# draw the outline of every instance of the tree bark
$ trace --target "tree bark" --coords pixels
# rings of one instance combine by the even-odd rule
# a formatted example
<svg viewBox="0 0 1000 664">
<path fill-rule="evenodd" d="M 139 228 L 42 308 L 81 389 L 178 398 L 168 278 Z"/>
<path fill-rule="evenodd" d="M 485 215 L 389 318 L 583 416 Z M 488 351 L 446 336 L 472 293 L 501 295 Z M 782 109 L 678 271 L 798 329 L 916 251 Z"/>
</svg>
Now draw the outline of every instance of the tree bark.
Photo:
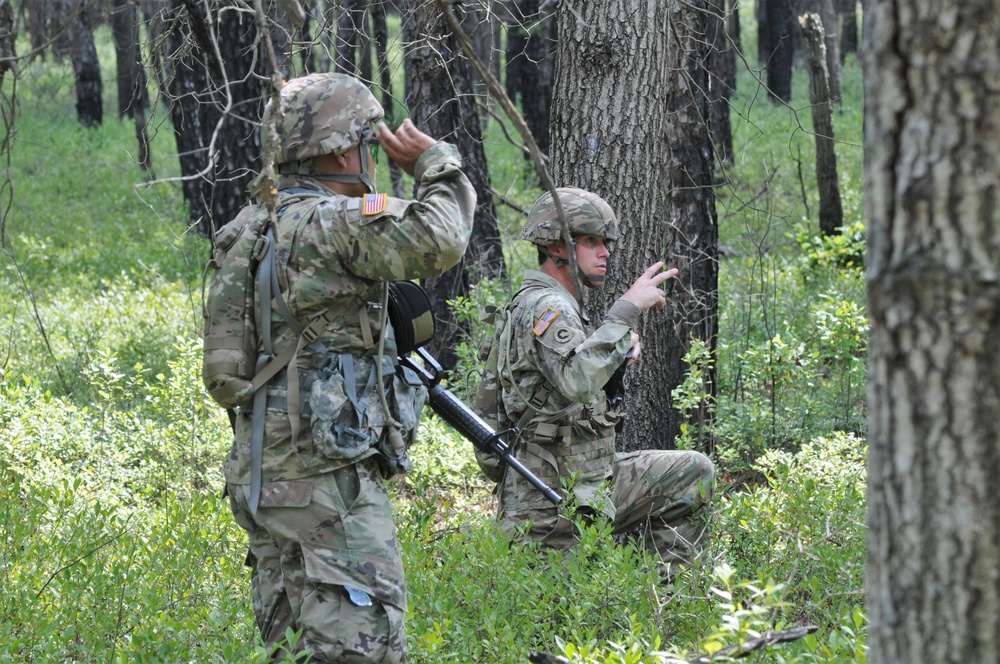
<svg viewBox="0 0 1000 664">
<path fill-rule="evenodd" d="M 741 25 L 739 9 L 740 4 L 738 0 L 727 0 L 726 24 L 729 37 L 734 49 L 732 58 L 734 62 L 733 71 L 734 79 L 732 83 L 734 91 L 736 87 L 735 80 L 735 53 L 742 50 L 741 29 Z"/>
<path fill-rule="evenodd" d="M 555 16 L 548 10 L 541 12 L 539 0 L 524 0 L 521 4 L 521 10 L 525 13 L 531 29 L 527 32 L 523 51 L 519 91 L 523 109 L 524 119 L 541 151 L 547 154 L 550 146 L 549 125 L 549 117 L 551 110 L 556 57 L 557 27 Z"/>
<path fill-rule="evenodd" d="M 370 48 L 365 28 L 366 11 L 365 10 L 366 0 L 344 0 L 338 24 L 335 65 L 337 70 L 359 78 L 370 82 L 372 75 Z"/>
<path fill-rule="evenodd" d="M 857 10 L 858 0 L 837 0 L 837 12 L 840 19 L 839 35 L 840 39 L 840 55 L 842 63 L 848 53 L 857 53 L 858 49 L 858 21 Z"/>
<path fill-rule="evenodd" d="M 685 367 L 682 360 L 694 336 L 705 340 L 714 351 L 717 326 L 717 231 L 713 188 L 713 155 L 708 125 L 707 73 L 704 66 L 709 50 L 706 0 L 681 4 L 659 0 L 614 0 L 602 3 L 560 4 L 558 59 L 551 123 L 552 145 L 551 168 L 556 184 L 578 186 L 602 196 L 617 211 L 621 237 L 611 258 L 605 287 L 588 293 L 587 311 L 592 321 L 600 321 L 610 304 L 626 290 L 642 269 L 661 259 L 680 269 L 680 276 L 667 282 L 667 308 L 647 311 L 637 330 L 643 342 L 643 359 L 627 372 L 629 418 L 619 438 L 619 449 L 672 448 L 680 429 L 681 417 L 672 407 L 671 390 L 683 380 Z"/>
<path fill-rule="evenodd" d="M 838 180 L 831 95 L 828 82 L 827 67 L 828 60 L 825 46 L 827 42 L 820 16 L 816 14 L 805 14 L 799 19 L 806 44 L 810 78 L 810 99 L 816 148 L 816 173 L 819 196 L 819 224 L 821 232 L 827 236 L 837 234 L 843 225 L 843 212 Z"/>
<path fill-rule="evenodd" d="M 440 277 L 424 280 L 424 288 L 428 290 L 437 324 L 437 333 L 429 348 L 447 370 L 457 365 L 456 347 L 460 333 L 468 333 L 458 322 L 447 301 L 468 295 L 470 284 L 483 279 L 504 277 L 505 268 L 487 164 L 483 147 L 478 105 L 473 90 L 472 71 L 467 61 L 461 56 L 436 3 L 428 3 L 423 0 L 409 0 L 403 26 L 406 55 L 406 95 L 411 117 L 417 126 L 436 138 L 454 143 L 463 157 L 465 173 L 473 184 L 478 196 L 472 235 L 469 247 L 459 264 Z"/>
<path fill-rule="evenodd" d="M 792 89 L 792 66 L 794 58 L 794 46 L 791 29 L 793 16 L 792 0 L 767 0 L 765 21 L 768 41 L 765 53 L 766 61 L 766 81 L 768 90 L 772 98 L 787 103 L 791 101 Z"/>
<path fill-rule="evenodd" d="M 710 11 L 707 17 L 710 46 L 708 65 L 708 95 L 711 106 L 711 134 L 715 154 L 720 165 L 726 165 L 731 161 L 733 154 L 733 147 L 730 117 L 730 98 L 735 86 L 735 49 L 728 36 L 725 0 L 709 0 Z"/>
<path fill-rule="evenodd" d="M 387 120 L 391 125 L 394 121 L 396 114 L 391 72 L 388 60 L 389 33 L 386 12 L 386 0 L 377 0 L 370 5 L 372 16 L 373 34 L 372 39 L 374 43 L 376 54 L 376 60 L 380 77 L 379 83 L 381 90 L 381 104 Z M 402 170 L 394 161 L 389 160 L 388 167 L 393 195 L 400 198 L 405 196 Z"/>
<path fill-rule="evenodd" d="M 995 490 L 1000 470 L 1000 208 L 1000 165 L 995 154 L 1000 141 L 1000 89 L 995 82 L 1000 66 L 1000 5 L 990 0 L 974 0 L 942 6 L 916 0 L 880 0 L 866 4 L 862 55 L 865 74 L 865 207 L 868 224 L 868 285 L 870 316 L 867 600 L 869 661 L 873 664 L 1000 662 L 1000 494 Z"/>
<path fill-rule="evenodd" d="M 184 180 L 183 189 L 193 222 L 202 234 L 209 235 L 233 218 L 246 201 L 248 185 L 259 167 L 260 151 L 257 123 L 263 107 L 264 87 L 269 75 L 264 57 L 254 57 L 258 44 L 256 25 L 252 15 L 238 11 L 218 11 L 236 6 L 229 0 L 219 0 L 212 6 L 213 12 L 206 15 L 201 0 L 172 0 L 165 26 L 167 51 L 158 58 L 166 70 L 164 77 Z M 227 56 L 220 61 L 216 56 L 216 44 L 219 53 Z"/>
<path fill-rule="evenodd" d="M 841 61 L 838 33 L 838 14 L 834 6 L 833 0 L 815 0 L 815 12 L 819 15 L 824 37 L 826 65 L 828 76 L 828 86 L 830 99 L 835 103 L 841 104 L 843 96 L 842 88 Z"/>
<path fill-rule="evenodd" d="M 146 126 L 146 111 L 149 107 L 149 98 L 146 74 L 142 64 L 139 46 L 139 31 L 138 8 L 135 0 L 113 0 L 112 7 L 109 18 L 115 45 L 117 71 L 116 76 L 116 84 L 118 99 L 118 114 L 120 118 L 130 117 L 134 124 L 138 150 L 136 161 L 153 177 L 148 133 Z"/>
<path fill-rule="evenodd" d="M 7 71 L 11 72 L 15 80 L 19 79 L 20 73 L 16 53 L 16 33 L 14 25 L 14 16 L 11 4 L 5 0 L 0 0 L 0 59 L 4 60 L 0 64 L 0 86 L 5 81 Z M 2 231 L 0 237 L 3 237 Z"/>
<path fill-rule="evenodd" d="M 146 75 L 142 65 L 139 49 L 139 24 L 136 0 L 113 0 L 109 20 L 115 45 L 116 63 L 116 85 L 118 97 L 118 114 L 120 118 L 130 117 L 133 113 L 133 106 L 138 105 L 145 109 L 149 107 L 149 99 Z"/>
<path fill-rule="evenodd" d="M 95 21 L 85 5 L 77 0 L 62 0 L 62 9 L 59 15 L 62 20 L 68 21 L 68 28 L 59 34 L 56 40 L 56 49 L 70 58 L 74 72 L 78 121 L 85 127 L 91 128 L 100 125 L 103 121 L 103 85 L 99 61 L 92 32 Z"/>
</svg>

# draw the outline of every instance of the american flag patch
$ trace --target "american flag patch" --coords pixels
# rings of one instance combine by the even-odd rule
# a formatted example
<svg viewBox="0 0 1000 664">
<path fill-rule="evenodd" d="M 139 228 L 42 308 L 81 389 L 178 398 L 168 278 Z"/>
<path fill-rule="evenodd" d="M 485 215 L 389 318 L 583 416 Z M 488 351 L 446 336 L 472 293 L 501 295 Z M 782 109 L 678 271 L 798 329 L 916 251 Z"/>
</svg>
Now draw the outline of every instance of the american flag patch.
<svg viewBox="0 0 1000 664">
<path fill-rule="evenodd" d="M 385 210 L 387 202 L 386 194 L 382 193 L 377 194 L 367 194 L 364 198 L 362 209 L 363 215 L 368 216 L 376 215 L 381 213 Z"/>
<path fill-rule="evenodd" d="M 551 324 L 558 316 L 559 312 L 549 308 L 541 316 L 533 328 L 533 332 L 536 336 L 540 336 L 548 329 Z"/>
</svg>

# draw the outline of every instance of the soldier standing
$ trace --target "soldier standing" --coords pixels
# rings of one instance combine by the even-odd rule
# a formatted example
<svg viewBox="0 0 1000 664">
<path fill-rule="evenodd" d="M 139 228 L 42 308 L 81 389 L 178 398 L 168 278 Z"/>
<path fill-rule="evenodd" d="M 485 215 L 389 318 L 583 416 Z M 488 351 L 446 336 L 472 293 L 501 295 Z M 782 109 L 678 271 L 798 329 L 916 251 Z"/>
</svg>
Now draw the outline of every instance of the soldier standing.
<svg viewBox="0 0 1000 664">
<path fill-rule="evenodd" d="M 394 132 L 381 121 L 383 109 L 363 83 L 343 74 L 314 74 L 289 81 L 280 92 L 282 112 L 277 120 L 278 221 L 275 228 L 275 276 L 279 298 L 257 303 L 258 327 L 269 325 L 274 348 L 300 343 L 291 364 L 266 385 L 266 403 L 258 418 L 249 407 L 240 408 L 235 424 L 235 442 L 223 469 L 234 519 L 248 533 L 254 612 L 264 643 L 274 650 L 289 630 L 302 632 L 295 651 L 309 653 L 312 663 L 405 663 L 406 588 L 385 478 L 407 468 L 406 446 L 412 442 L 426 391 L 398 362 L 385 307 L 388 281 L 438 276 L 460 261 L 470 238 L 476 197 L 454 146 L 433 140 L 407 120 Z M 381 146 L 418 184 L 415 200 L 397 199 L 375 192 L 375 148 Z M 263 119 L 263 139 L 268 140 L 273 111 L 269 104 Z M 255 431 L 262 443 L 254 450 Z M 311 334 L 299 334 L 309 324 Z"/>
<path fill-rule="evenodd" d="M 580 309 L 568 251 L 574 251 L 580 281 L 589 289 L 603 286 L 608 260 L 618 236 L 618 222 L 610 206 L 597 195 L 577 188 L 561 188 L 557 191 L 571 231 L 571 245 L 564 242 L 554 201 L 548 192 L 538 199 L 528 214 L 522 237 L 537 246 L 540 269 L 526 271 L 522 287 L 505 309 L 494 336 L 476 405 L 497 421 L 499 431 L 515 425 L 522 431 L 515 445 L 517 459 L 549 486 L 570 486 L 577 514 L 589 519 L 604 517 L 612 523 L 615 534 L 629 532 L 648 519 L 644 544 L 663 561 L 665 573 L 672 574 L 677 564 L 690 566 L 704 547 L 705 520 L 697 511 L 712 497 L 714 464 L 699 452 L 648 450 L 615 454 L 616 425 L 624 414 L 609 404 L 604 387 L 622 363 L 638 361 L 642 350 L 635 329 L 642 311 L 666 305 L 661 283 L 677 274 L 677 269 L 664 271 L 662 261 L 650 266 L 610 308 L 598 326 L 592 326 Z M 537 490 L 513 472 L 499 473 L 481 456 L 480 463 L 498 484 L 500 526 L 509 533 L 523 528 L 526 537 L 556 549 L 575 545 L 577 528 Z"/>
</svg>

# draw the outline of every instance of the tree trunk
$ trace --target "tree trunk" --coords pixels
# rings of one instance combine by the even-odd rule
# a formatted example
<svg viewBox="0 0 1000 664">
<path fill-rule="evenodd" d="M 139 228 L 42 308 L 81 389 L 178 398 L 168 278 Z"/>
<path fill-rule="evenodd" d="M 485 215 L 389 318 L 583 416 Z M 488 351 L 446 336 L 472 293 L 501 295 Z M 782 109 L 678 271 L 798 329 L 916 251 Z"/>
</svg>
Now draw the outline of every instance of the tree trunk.
<svg viewBox="0 0 1000 664">
<path fill-rule="evenodd" d="M 371 80 L 371 65 L 370 56 L 365 56 L 368 46 L 367 38 L 364 30 L 365 20 L 364 0 L 344 0 L 338 24 L 335 66 L 337 70 L 367 81 Z"/>
<path fill-rule="evenodd" d="M 14 26 L 14 16 L 11 4 L 5 0 L 0 0 L 0 86 L 4 83 L 8 70 L 12 73 L 15 80 L 19 77 L 20 73 L 16 55 L 16 34 Z M 4 236 L 0 227 L 0 237 Z"/>
<path fill-rule="evenodd" d="M 74 70 L 76 97 L 76 108 L 79 122 L 86 128 L 98 126 L 103 122 L 103 84 L 98 56 L 93 38 L 92 30 L 95 21 L 85 5 L 77 0 L 63 0 L 60 19 L 68 22 L 68 27 L 56 38 L 56 48 L 69 56 Z"/>
<path fill-rule="evenodd" d="M 1000 165 L 995 154 L 1000 141 L 1000 92 L 995 79 L 1000 67 L 1000 5 L 990 0 L 974 0 L 942 6 L 913 0 L 871 2 L 866 6 L 862 54 L 865 74 L 865 206 L 868 223 L 868 284 L 870 313 L 867 603 L 869 661 L 873 664 L 959 664 L 1000 661 L 1000 494 L 996 489 L 1000 468 L 1000 248 Z"/>
<path fill-rule="evenodd" d="M 373 35 L 372 39 L 375 47 L 378 70 L 380 74 L 381 102 L 388 123 L 392 124 L 395 120 L 395 98 L 392 85 L 392 73 L 389 66 L 388 57 L 389 34 L 385 8 L 386 0 L 377 0 L 370 5 L 372 15 Z M 393 196 L 400 198 L 405 196 L 402 170 L 396 162 L 389 160 L 388 166 Z"/>
<path fill-rule="evenodd" d="M 735 50 L 728 36 L 725 0 L 708 0 L 710 10 L 707 17 L 710 46 L 708 65 L 708 96 L 711 107 L 711 135 L 715 153 L 720 165 L 725 165 L 731 162 L 733 154 L 733 147 L 730 117 L 730 97 L 734 90 L 735 74 Z"/>
<path fill-rule="evenodd" d="M 587 311 L 592 321 L 599 321 L 612 302 L 623 293 L 645 267 L 661 259 L 680 269 L 680 276 L 667 282 L 667 308 L 645 312 L 638 329 L 643 345 L 643 359 L 627 372 L 629 417 L 619 439 L 619 449 L 672 448 L 682 420 L 672 407 L 671 390 L 683 380 L 685 355 L 693 336 L 705 340 L 714 351 L 717 322 L 717 235 L 713 178 L 713 156 L 708 126 L 707 72 L 702 64 L 708 57 L 707 0 L 683 4 L 656 0 L 615 0 L 602 3 L 560 4 L 558 62 L 551 120 L 552 146 L 551 167 L 556 184 L 579 186 L 601 195 L 615 210 L 620 222 L 620 240 L 611 259 L 606 284 L 600 291 L 588 291 Z"/>
<path fill-rule="evenodd" d="M 826 42 L 823 25 L 818 14 L 806 14 L 799 19 L 807 49 L 807 58 L 810 76 L 810 98 L 816 147 L 816 174 L 819 193 L 819 226 L 823 235 L 830 236 L 838 233 L 843 224 L 843 212 L 837 173 L 831 93 L 828 84 Z"/>
<path fill-rule="evenodd" d="M 257 29 L 253 17 L 243 12 L 218 10 L 231 6 L 231 0 L 218 0 L 211 15 L 205 15 L 202 0 L 172 0 L 167 42 L 168 52 L 160 59 L 169 70 L 165 75 L 184 182 L 184 193 L 194 222 L 201 233 L 209 235 L 233 218 L 246 201 L 248 184 L 259 168 L 260 146 L 257 125 L 263 106 L 264 86 L 271 72 L 264 70 L 267 59 L 257 54 Z M 219 52 L 228 55 L 219 63 L 213 42 L 217 42 Z M 256 77 L 250 71 L 256 60 Z"/>
<path fill-rule="evenodd" d="M 766 81 L 769 92 L 773 98 L 787 103 L 791 101 L 792 89 L 792 67 L 794 56 L 794 47 L 791 30 L 793 16 L 791 0 L 767 0 L 765 20 L 767 24 L 768 46 L 766 53 Z"/>
<path fill-rule="evenodd" d="M 837 0 L 837 12 L 840 18 L 839 37 L 840 35 L 840 55 L 842 63 L 848 53 L 857 53 L 858 49 L 858 25 L 857 8 L 858 0 Z"/>
<path fill-rule="evenodd" d="M 819 15 L 824 37 L 829 94 L 831 100 L 839 105 L 842 101 L 841 64 L 842 60 L 840 53 L 838 34 L 838 14 L 834 6 L 833 0 L 815 0 L 815 12 Z"/>
<path fill-rule="evenodd" d="M 732 57 L 733 63 L 733 75 L 732 88 L 736 90 L 735 77 L 735 64 L 736 52 L 742 51 L 741 29 L 741 25 L 739 9 L 740 4 L 738 0 L 728 0 L 727 4 L 726 23 L 728 34 L 731 42 L 734 48 Z"/>
<path fill-rule="evenodd" d="M 496 17 L 491 0 L 485 0 L 478 3 L 464 3 L 461 18 L 463 31 L 469 38 L 475 49 L 475 55 L 491 72 L 498 67 L 496 61 L 500 58 L 500 53 L 493 50 L 493 46 L 495 41 L 494 34 L 498 29 Z M 471 74 L 473 85 L 473 92 L 477 98 L 484 102 L 490 100 L 485 81 L 473 70 Z M 487 104 L 483 103 L 481 116 L 484 123 L 488 121 L 488 113 Z"/>
<path fill-rule="evenodd" d="M 149 97 L 145 70 L 142 65 L 139 47 L 139 27 L 137 2 L 133 0 L 113 0 L 113 6 L 109 17 L 115 46 L 117 71 L 116 82 L 118 101 L 118 113 L 120 118 L 130 117 L 134 123 L 138 149 L 136 160 L 144 169 L 152 175 L 151 155 L 149 149 L 149 139 L 146 126 L 146 111 L 149 107 Z"/>
<path fill-rule="evenodd" d="M 423 281 L 430 295 L 438 331 L 429 348 L 447 370 L 454 368 L 458 360 L 455 350 L 461 332 L 469 332 L 460 326 L 447 301 L 460 296 L 468 296 L 470 284 L 484 279 L 504 277 L 505 268 L 487 164 L 483 147 L 478 105 L 472 90 L 473 83 L 471 67 L 460 55 L 452 37 L 448 32 L 438 6 L 421 0 L 409 0 L 403 27 L 406 52 L 406 95 L 411 117 L 417 126 L 436 138 L 454 143 L 463 157 L 465 171 L 478 195 L 471 241 L 468 249 L 459 264 L 440 277 Z"/>
<path fill-rule="evenodd" d="M 773 50 L 777 40 L 772 34 L 771 29 L 771 25 L 768 21 L 767 16 L 769 0 L 757 0 L 754 4 L 754 13 L 757 26 L 757 63 L 764 66 L 770 59 Z"/>
<path fill-rule="evenodd" d="M 556 54 L 555 50 L 557 23 L 554 15 L 547 10 L 540 14 L 540 2 L 536 0 L 523 0 L 520 4 L 521 9 L 530 25 L 531 30 L 526 33 L 520 70 L 520 84 L 519 93 L 522 103 L 524 119 L 540 150 L 547 154 L 550 146 L 549 119 L 552 101 Z"/>
</svg>

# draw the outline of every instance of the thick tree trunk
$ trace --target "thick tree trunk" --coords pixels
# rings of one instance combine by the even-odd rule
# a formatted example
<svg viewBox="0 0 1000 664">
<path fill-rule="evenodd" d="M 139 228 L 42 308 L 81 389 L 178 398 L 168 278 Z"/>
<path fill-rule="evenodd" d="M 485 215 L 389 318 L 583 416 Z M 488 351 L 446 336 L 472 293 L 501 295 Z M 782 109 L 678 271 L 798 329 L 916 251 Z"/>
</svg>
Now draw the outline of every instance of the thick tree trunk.
<svg viewBox="0 0 1000 664">
<path fill-rule="evenodd" d="M 816 148 L 816 174 L 819 193 L 819 224 L 822 234 L 829 236 L 838 233 L 843 224 L 843 212 L 838 180 L 835 147 L 831 92 L 828 85 L 826 42 L 823 25 L 818 14 L 806 14 L 799 19 L 807 49 L 807 58 L 810 76 L 810 97 Z"/>
<path fill-rule="evenodd" d="M 438 331 L 429 348 L 447 370 L 454 368 L 458 360 L 455 350 L 460 334 L 468 331 L 461 327 L 448 304 L 449 300 L 468 295 L 470 284 L 483 279 L 504 277 L 505 268 L 487 164 L 483 147 L 478 105 L 473 90 L 472 68 L 459 52 L 436 3 L 428 3 L 423 0 L 409 0 L 404 23 L 404 41 L 407 45 L 406 62 L 406 95 L 411 117 L 417 126 L 436 138 L 455 143 L 463 157 L 465 173 L 474 185 L 478 198 L 470 247 L 459 264 L 439 278 L 425 280 L 424 285 L 430 294 Z"/>
<path fill-rule="evenodd" d="M 1000 5 L 990 0 L 973 0 L 942 6 L 915 0 L 882 0 L 866 3 L 863 54 L 865 77 L 865 205 L 868 222 L 868 279 L 871 332 L 869 360 L 869 416 L 867 605 L 869 661 L 873 664 L 961 664 L 1000 661 L 1000 494 L 996 489 L 1000 468 L 1000 221 L 1000 163 L 995 154 L 1000 141 L 1000 89 L 995 82 L 1000 66 Z"/>
<path fill-rule="evenodd" d="M 270 73 L 264 70 L 266 57 L 253 57 L 258 46 L 256 25 L 252 15 L 237 11 L 215 11 L 210 17 L 204 13 L 204 4 L 199 0 L 172 0 L 172 16 L 166 24 L 168 53 L 159 58 L 168 69 L 165 76 L 184 183 L 184 193 L 194 222 L 201 233 L 209 235 L 233 218 L 246 201 L 248 185 L 259 167 L 260 149 L 257 122 L 261 114 L 265 83 Z M 218 52 L 229 55 L 221 62 L 216 59 L 214 42 L 218 43 Z M 230 0 L 221 0 L 213 9 L 227 7 Z M 254 63 L 259 68 L 254 76 L 250 71 Z"/>
<path fill-rule="evenodd" d="M 680 416 L 672 407 L 671 390 L 682 381 L 685 368 L 682 360 L 693 336 L 704 340 L 714 349 L 717 321 L 717 234 L 713 188 L 713 156 L 708 126 L 707 74 L 703 65 L 708 56 L 707 1 L 681 4 L 659 0 L 618 0 L 569 6 L 562 2 L 559 11 L 559 52 L 551 123 L 552 141 L 551 169 L 557 185 L 576 185 L 601 195 L 615 210 L 620 221 L 620 240 L 611 259 L 607 282 L 600 291 L 588 291 L 587 310 L 592 321 L 600 321 L 610 304 L 621 295 L 645 267 L 661 259 L 680 269 L 680 276 L 667 282 L 667 309 L 645 312 L 638 330 L 643 342 L 643 359 L 625 374 L 630 391 L 628 406 L 630 415 L 619 439 L 620 449 L 671 448 L 680 429 Z"/>
</svg>

